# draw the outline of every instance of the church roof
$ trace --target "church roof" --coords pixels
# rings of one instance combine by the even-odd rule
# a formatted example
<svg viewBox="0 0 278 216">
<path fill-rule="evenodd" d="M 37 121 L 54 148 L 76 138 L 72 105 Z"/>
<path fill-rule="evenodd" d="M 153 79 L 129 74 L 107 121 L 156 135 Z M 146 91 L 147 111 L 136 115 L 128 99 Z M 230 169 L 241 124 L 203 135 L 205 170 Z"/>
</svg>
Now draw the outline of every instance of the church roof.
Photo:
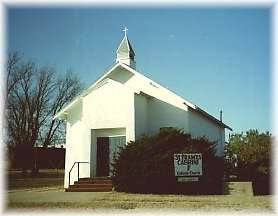
<svg viewBox="0 0 278 216">
<path fill-rule="evenodd" d="M 203 116 L 209 119 L 217 124 L 222 127 L 232 130 L 233 129 L 223 123 L 197 106 L 185 99 L 177 95 L 173 92 L 162 86 L 150 79 L 135 70 L 127 65 L 122 63 L 117 63 L 101 77 L 85 90 L 65 107 L 53 117 L 55 118 L 62 118 L 66 116 L 67 112 L 74 104 L 94 90 L 99 83 L 105 80 L 108 76 L 110 74 L 120 67 L 130 72 L 139 77 L 143 80 L 146 85 L 154 86 L 157 91 L 150 91 L 142 86 L 142 88 L 138 89 L 133 89 L 135 93 L 148 95 L 156 98 L 160 100 L 182 109 L 186 110 L 185 105 L 189 107 L 197 112 Z"/>
</svg>

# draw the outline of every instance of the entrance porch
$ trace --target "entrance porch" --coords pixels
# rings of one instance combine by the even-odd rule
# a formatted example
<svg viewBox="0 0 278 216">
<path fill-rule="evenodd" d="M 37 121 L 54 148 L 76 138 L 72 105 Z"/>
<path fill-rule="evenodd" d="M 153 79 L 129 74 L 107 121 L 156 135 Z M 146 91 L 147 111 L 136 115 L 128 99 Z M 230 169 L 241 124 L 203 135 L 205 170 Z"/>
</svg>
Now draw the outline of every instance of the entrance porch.
<svg viewBox="0 0 278 216">
<path fill-rule="evenodd" d="M 64 187 L 75 188 L 86 188 L 87 179 L 90 183 L 94 182 L 94 185 L 89 187 L 93 190 L 101 190 L 103 183 L 100 183 L 100 188 L 96 187 L 95 180 L 110 180 L 110 178 L 113 174 L 113 170 L 112 164 L 114 161 L 114 159 L 117 154 L 122 146 L 126 145 L 126 128 L 107 128 L 103 129 L 91 129 L 90 132 L 91 136 L 90 145 L 90 149 L 87 155 L 89 156 L 87 161 L 85 157 L 79 157 L 72 161 L 71 167 L 68 173 L 65 173 L 66 178 L 68 178 L 68 184 Z M 103 190 L 108 190 L 109 187 Z M 84 186 L 84 179 L 86 180 Z"/>
</svg>

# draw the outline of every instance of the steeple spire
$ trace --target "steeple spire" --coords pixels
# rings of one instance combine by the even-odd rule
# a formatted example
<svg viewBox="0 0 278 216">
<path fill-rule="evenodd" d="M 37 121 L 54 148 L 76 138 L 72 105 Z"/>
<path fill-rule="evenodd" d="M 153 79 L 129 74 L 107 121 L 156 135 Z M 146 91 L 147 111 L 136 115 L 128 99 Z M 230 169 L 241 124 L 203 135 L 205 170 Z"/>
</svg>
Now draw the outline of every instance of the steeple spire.
<svg viewBox="0 0 278 216">
<path fill-rule="evenodd" d="M 120 62 L 125 64 L 135 69 L 135 59 L 134 61 L 135 54 L 128 39 L 127 32 L 128 30 L 126 26 L 122 31 L 124 32 L 124 36 L 117 50 L 117 56 L 116 63 Z"/>
</svg>

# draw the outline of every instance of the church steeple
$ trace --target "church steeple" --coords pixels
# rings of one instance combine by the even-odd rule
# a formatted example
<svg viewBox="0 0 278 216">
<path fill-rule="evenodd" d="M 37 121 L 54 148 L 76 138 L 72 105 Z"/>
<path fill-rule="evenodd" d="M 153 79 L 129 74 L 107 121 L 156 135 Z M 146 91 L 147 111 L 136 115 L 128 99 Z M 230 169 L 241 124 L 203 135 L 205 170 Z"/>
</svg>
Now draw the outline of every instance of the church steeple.
<svg viewBox="0 0 278 216">
<path fill-rule="evenodd" d="M 135 56 L 135 52 L 134 52 L 128 39 L 127 32 L 128 30 L 125 26 L 124 33 L 124 37 L 121 42 L 117 50 L 117 56 L 116 63 L 120 62 L 125 64 L 135 69 L 135 62 L 134 58 Z"/>
</svg>

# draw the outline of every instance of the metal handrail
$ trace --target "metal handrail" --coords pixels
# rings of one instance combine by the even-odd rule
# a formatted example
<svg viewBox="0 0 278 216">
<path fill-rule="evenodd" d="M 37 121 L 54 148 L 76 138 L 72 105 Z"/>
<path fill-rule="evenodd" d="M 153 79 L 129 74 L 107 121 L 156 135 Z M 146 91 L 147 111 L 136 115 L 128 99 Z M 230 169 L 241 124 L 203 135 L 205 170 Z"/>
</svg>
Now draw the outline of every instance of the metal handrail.
<svg viewBox="0 0 278 216">
<path fill-rule="evenodd" d="M 82 163 L 88 163 L 89 165 L 89 162 L 74 162 L 74 163 L 71 168 L 69 172 L 69 180 L 68 184 L 70 187 L 70 176 L 71 172 L 75 165 L 76 163 L 78 167 L 78 182 L 79 180 L 79 164 Z"/>
</svg>

